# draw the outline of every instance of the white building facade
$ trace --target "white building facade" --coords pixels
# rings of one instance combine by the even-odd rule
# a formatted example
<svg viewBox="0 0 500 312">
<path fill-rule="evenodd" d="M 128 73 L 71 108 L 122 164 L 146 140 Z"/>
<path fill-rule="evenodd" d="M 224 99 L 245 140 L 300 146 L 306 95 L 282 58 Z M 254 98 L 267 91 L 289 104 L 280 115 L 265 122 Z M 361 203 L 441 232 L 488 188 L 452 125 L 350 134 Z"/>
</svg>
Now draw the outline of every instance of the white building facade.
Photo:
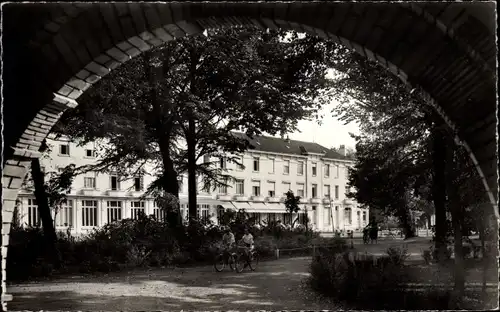
<svg viewBox="0 0 500 312">
<path fill-rule="evenodd" d="M 304 222 L 304 213 L 308 214 L 310 227 L 320 232 L 347 231 L 359 231 L 369 222 L 368 209 L 362 208 L 354 201 L 347 198 L 347 168 L 354 164 L 353 160 L 315 143 L 296 141 L 263 136 L 249 141 L 253 147 L 240 156 L 244 167 L 224 160 L 215 161 L 236 180 L 229 182 L 229 187 L 220 187 L 215 190 L 206 191 L 199 187 L 198 194 L 198 215 L 217 223 L 222 210 L 227 209 L 237 210 L 243 209 L 259 223 L 263 225 L 271 221 L 281 221 L 286 224 L 290 224 L 290 216 L 287 212 L 284 204 L 285 194 L 291 189 L 301 200 L 299 215 L 294 213 L 292 220 L 298 219 L 295 224 Z M 57 230 L 65 230 L 69 228 L 73 235 L 84 234 L 111 221 L 137 217 L 140 211 L 163 219 L 163 213 L 156 205 L 152 198 L 140 199 L 154 178 L 154 169 L 145 167 L 145 173 L 123 181 L 116 173 L 88 173 L 75 177 L 66 203 L 57 212 L 54 219 Z M 51 151 L 41 159 L 42 170 L 46 172 L 59 172 L 68 165 L 74 164 L 78 166 L 96 163 L 96 143 L 83 146 L 61 139 L 48 141 Z M 18 199 L 18 211 L 21 224 L 34 226 L 40 222 L 32 186 L 28 183 L 20 193 Z M 179 198 L 183 217 L 187 219 L 188 209 L 187 178 L 185 174 L 180 185 Z"/>
</svg>

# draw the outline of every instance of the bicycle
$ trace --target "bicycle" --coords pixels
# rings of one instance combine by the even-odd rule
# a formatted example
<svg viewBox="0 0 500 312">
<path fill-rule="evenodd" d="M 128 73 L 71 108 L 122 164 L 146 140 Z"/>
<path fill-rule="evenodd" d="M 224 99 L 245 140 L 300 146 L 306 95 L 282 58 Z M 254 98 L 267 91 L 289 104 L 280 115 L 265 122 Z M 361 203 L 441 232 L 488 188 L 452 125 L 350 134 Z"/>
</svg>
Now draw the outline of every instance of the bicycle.
<svg viewBox="0 0 500 312">
<path fill-rule="evenodd" d="M 214 269 L 218 272 L 222 272 L 228 264 L 232 272 L 233 271 L 234 271 L 236 267 L 237 259 L 237 254 L 233 252 L 223 251 L 221 252 L 215 256 L 214 261 Z"/>
<path fill-rule="evenodd" d="M 251 271 L 255 271 L 258 265 L 259 261 L 259 256 L 258 252 L 254 250 L 250 251 L 250 256 L 248 256 L 244 253 L 239 250 L 245 249 L 241 247 L 238 248 L 239 252 L 237 256 L 235 268 L 237 273 L 241 273 L 246 266 L 247 265 L 248 265 Z"/>
</svg>

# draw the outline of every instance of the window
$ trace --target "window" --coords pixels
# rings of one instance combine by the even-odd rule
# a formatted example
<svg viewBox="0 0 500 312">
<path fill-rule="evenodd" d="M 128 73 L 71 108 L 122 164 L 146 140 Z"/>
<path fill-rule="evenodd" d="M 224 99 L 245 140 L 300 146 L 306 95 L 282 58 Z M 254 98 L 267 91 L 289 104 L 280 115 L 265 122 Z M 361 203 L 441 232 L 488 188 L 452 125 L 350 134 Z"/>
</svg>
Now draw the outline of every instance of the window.
<svg viewBox="0 0 500 312">
<path fill-rule="evenodd" d="M 349 168 L 347 165 L 345 168 L 345 175 L 346 179 L 349 179 Z"/>
<path fill-rule="evenodd" d="M 122 218 L 122 202 L 120 201 L 107 201 L 107 211 L 108 223 L 110 223 L 116 221 L 120 221 Z"/>
<path fill-rule="evenodd" d="M 236 183 L 236 194 L 239 195 L 244 195 L 244 180 L 236 180 L 235 185 Z"/>
<path fill-rule="evenodd" d="M 64 168 L 58 167 L 57 168 L 57 172 L 60 173 L 64 172 Z"/>
<path fill-rule="evenodd" d="M 345 193 L 346 197 L 347 195 L 350 191 L 350 187 L 349 186 L 345 186 Z"/>
<path fill-rule="evenodd" d="M 258 157 L 254 157 L 253 160 L 253 171 L 255 172 L 259 172 L 260 166 L 260 161 Z"/>
<path fill-rule="evenodd" d="M 208 220 L 209 218 L 209 213 L 210 205 L 206 204 L 203 204 L 199 205 L 198 203 L 197 208 L 197 214 L 198 218 L 200 218 L 204 220 Z"/>
<path fill-rule="evenodd" d="M 237 165 L 238 170 L 244 170 L 244 159 L 245 158 L 241 157 L 239 159 L 239 163 L 241 163 Z"/>
<path fill-rule="evenodd" d="M 317 198 L 317 184 L 312 184 L 312 198 Z"/>
<path fill-rule="evenodd" d="M 312 175 L 314 178 L 317 174 L 317 165 L 316 163 L 312 163 Z"/>
<path fill-rule="evenodd" d="M 270 166 L 271 168 L 270 167 L 270 172 L 268 173 L 274 173 L 275 171 L 275 159 L 273 158 L 271 159 L 270 160 L 270 164 L 271 162 Z"/>
<path fill-rule="evenodd" d="M 226 169 L 227 167 L 227 159 L 225 157 L 221 157 L 219 161 L 219 165 L 221 169 Z"/>
<path fill-rule="evenodd" d="M 300 161 L 299 160 L 297 167 L 297 174 L 299 175 L 303 175 L 304 173 L 304 162 Z"/>
<path fill-rule="evenodd" d="M 69 227 L 73 226 L 73 200 L 66 200 L 66 202 L 61 205 L 58 210 L 55 216 L 55 226 L 58 227 Z"/>
<path fill-rule="evenodd" d="M 335 185 L 335 199 L 339 199 L 339 186 L 337 185 Z"/>
<path fill-rule="evenodd" d="M 134 179 L 134 187 L 135 191 L 143 191 L 144 187 L 144 178 L 141 174 L 141 176 L 136 176 Z"/>
<path fill-rule="evenodd" d="M 219 205 L 217 209 L 217 212 L 218 224 L 220 224 L 224 221 L 223 218 L 225 211 L 224 207 Z"/>
<path fill-rule="evenodd" d="M 210 163 L 210 156 L 207 154 L 206 153 L 203 157 L 204 162 L 203 160 L 203 162 L 206 164 Z"/>
<path fill-rule="evenodd" d="M 69 144 L 60 144 L 59 149 L 59 154 L 61 155 L 65 155 L 69 156 L 70 155 Z"/>
<path fill-rule="evenodd" d="M 304 194 L 304 183 L 297 183 L 297 196 L 300 196 L 302 199 L 305 195 Z"/>
<path fill-rule="evenodd" d="M 250 219 L 253 219 L 253 224 L 255 224 L 256 225 L 261 223 L 262 214 L 260 213 L 251 213 L 250 215 Z"/>
<path fill-rule="evenodd" d="M 85 156 L 91 158 L 95 157 L 95 153 L 94 150 L 90 149 L 86 149 L 85 152 Z"/>
<path fill-rule="evenodd" d="M 289 174 L 290 166 L 290 161 L 288 160 L 284 160 L 284 164 L 283 171 L 284 174 Z"/>
<path fill-rule="evenodd" d="M 366 224 L 366 215 L 367 217 L 366 211 L 363 211 L 362 218 L 363 224 Z"/>
<path fill-rule="evenodd" d="M 117 175 L 112 175 L 110 178 L 111 190 L 120 190 L 120 183 L 119 179 Z"/>
<path fill-rule="evenodd" d="M 276 182 L 272 181 L 267 182 L 269 183 L 269 187 L 268 194 L 269 197 L 275 197 L 275 183 Z"/>
<path fill-rule="evenodd" d="M 309 222 L 309 218 L 306 213 L 299 213 L 298 216 L 298 220 L 299 224 L 305 225 Z"/>
<path fill-rule="evenodd" d="M 324 167 L 324 175 L 325 177 L 329 177 L 330 175 L 330 166 L 329 164 L 325 164 Z"/>
<path fill-rule="evenodd" d="M 157 206 L 157 204 L 155 200 L 153 203 L 153 216 L 154 216 L 156 220 L 160 221 L 164 221 L 165 219 L 165 215 L 166 215 L 164 210 Z"/>
<path fill-rule="evenodd" d="M 286 193 L 291 190 L 291 183 L 287 182 L 283 182 L 283 193 L 286 197 Z"/>
<path fill-rule="evenodd" d="M 276 221 L 276 213 L 268 213 L 267 217 L 268 216 L 267 220 L 268 219 L 267 221 L 268 223 Z"/>
<path fill-rule="evenodd" d="M 134 219 L 138 219 L 141 214 L 145 214 L 145 202 L 143 201 L 132 201 L 131 204 L 131 218 Z"/>
<path fill-rule="evenodd" d="M 332 214 L 331 207 L 329 206 L 327 207 L 325 207 L 324 214 L 324 225 L 331 225 L 332 221 Z"/>
<path fill-rule="evenodd" d="M 255 196 L 260 196 L 260 181 L 252 181 L 252 195 Z"/>
<path fill-rule="evenodd" d="M 345 222 L 347 225 L 351 225 L 352 223 L 352 212 L 351 208 L 345 208 L 344 214 L 344 218 Z"/>
<path fill-rule="evenodd" d="M 339 178 L 339 165 L 336 165 L 336 169 L 335 167 L 336 173 L 335 178 Z"/>
<path fill-rule="evenodd" d="M 325 183 L 324 188 L 324 197 L 326 198 L 330 198 L 330 185 L 326 185 Z"/>
<path fill-rule="evenodd" d="M 284 224 L 287 225 L 291 225 L 292 223 L 293 216 L 288 213 L 284 213 L 282 214 L 281 215 L 282 219 Z"/>
<path fill-rule="evenodd" d="M 227 185 L 220 185 L 219 188 L 219 194 L 227 194 Z"/>
<path fill-rule="evenodd" d="M 89 189 L 95 189 L 96 187 L 96 178 L 94 177 L 84 177 L 84 188 Z"/>
<path fill-rule="evenodd" d="M 82 203 L 82 226 L 98 226 L 97 209 L 97 201 L 93 200 L 83 200 Z"/>
<path fill-rule="evenodd" d="M 36 201 L 36 199 L 28 199 L 28 226 L 32 226 L 35 227 L 39 226 L 41 222 L 40 217 L 38 211 L 38 207 Z"/>
</svg>

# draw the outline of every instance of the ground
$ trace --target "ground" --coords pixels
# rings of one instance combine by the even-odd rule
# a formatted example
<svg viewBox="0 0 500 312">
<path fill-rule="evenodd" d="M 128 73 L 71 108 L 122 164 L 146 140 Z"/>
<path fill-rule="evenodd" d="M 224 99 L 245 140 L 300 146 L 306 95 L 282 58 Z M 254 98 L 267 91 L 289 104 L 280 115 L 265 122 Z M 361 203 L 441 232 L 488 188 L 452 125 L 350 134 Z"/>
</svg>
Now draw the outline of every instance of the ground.
<svg viewBox="0 0 500 312">
<path fill-rule="evenodd" d="M 20 284 L 9 287 L 9 292 L 15 297 L 9 304 L 9 310 L 129 310 L 233 310 L 267 310 L 306 309 L 310 310 L 333 309 L 339 307 L 327 299 L 318 297 L 303 284 L 304 278 L 308 276 L 308 267 L 311 257 L 301 257 L 262 262 L 256 272 L 246 270 L 240 274 L 227 271 L 216 273 L 211 266 L 181 269 L 157 269 L 149 271 L 120 272 L 98 277 L 71 276 L 48 282 Z"/>
<path fill-rule="evenodd" d="M 68 276 L 47 281 L 18 284 L 8 287 L 9 293 L 14 295 L 14 300 L 8 304 L 10 310 L 145 310 L 297 310 L 302 309 L 312 310 L 337 309 L 341 307 L 339 303 L 335 303 L 330 299 L 318 296 L 305 285 L 311 257 L 304 257 L 284 258 L 279 260 L 262 262 L 255 273 L 247 270 L 240 274 L 228 271 L 216 273 L 212 266 L 185 268 L 124 271 L 100 276 Z M 416 264 L 411 274 L 415 283 L 428 285 L 443 282 L 452 277 L 452 267 L 440 268 L 435 265 L 425 266 L 420 255 L 422 249 L 426 249 L 430 245 L 429 238 L 419 238 L 407 241 L 388 240 L 372 245 L 364 245 L 358 241 L 353 242 L 356 249 L 363 253 L 382 253 L 390 246 L 399 246 L 406 244 L 413 260 Z M 467 270 L 467 281 L 469 286 L 480 287 L 482 274 L 480 269 Z M 494 267 L 488 274 L 488 283 L 496 287 L 498 273 Z M 438 274 L 447 278 L 435 279 Z"/>
</svg>

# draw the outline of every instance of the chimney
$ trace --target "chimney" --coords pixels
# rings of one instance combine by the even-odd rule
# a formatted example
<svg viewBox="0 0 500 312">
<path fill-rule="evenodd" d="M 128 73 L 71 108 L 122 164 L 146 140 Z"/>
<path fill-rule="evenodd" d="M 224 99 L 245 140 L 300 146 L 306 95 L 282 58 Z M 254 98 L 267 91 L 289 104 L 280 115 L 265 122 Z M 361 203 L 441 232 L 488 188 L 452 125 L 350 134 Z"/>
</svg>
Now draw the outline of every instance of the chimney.
<svg viewBox="0 0 500 312">
<path fill-rule="evenodd" d="M 346 152 L 345 145 L 340 145 L 338 152 L 343 156 L 346 156 Z"/>
</svg>

